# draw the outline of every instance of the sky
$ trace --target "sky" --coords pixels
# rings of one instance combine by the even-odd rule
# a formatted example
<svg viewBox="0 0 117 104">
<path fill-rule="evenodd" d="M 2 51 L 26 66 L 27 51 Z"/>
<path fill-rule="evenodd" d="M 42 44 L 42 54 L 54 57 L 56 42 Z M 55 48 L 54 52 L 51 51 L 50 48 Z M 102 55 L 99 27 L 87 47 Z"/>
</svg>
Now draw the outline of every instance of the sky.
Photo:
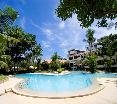
<svg viewBox="0 0 117 104">
<path fill-rule="evenodd" d="M 86 38 L 85 37 L 87 29 L 85 28 L 80 27 L 80 23 L 77 19 L 75 13 L 72 17 L 72 18 L 65 20 L 67 21 L 63 21 L 55 15 L 55 10 L 59 4 L 59 0 L 0 0 L 0 6 L 1 10 L 4 6 L 8 6 L 7 5 L 12 7 L 18 11 L 19 15 L 19 16 L 16 21 L 16 25 L 17 24 L 21 27 L 27 32 L 36 35 L 36 38 L 37 42 L 41 44 L 43 50 L 42 55 L 43 53 L 42 59 L 44 60 L 49 59 L 54 52 L 56 52 L 61 56 L 65 58 L 67 58 L 68 51 L 72 49 L 74 49 L 85 50 L 86 46 L 86 43 L 82 40 Z M 98 28 L 96 25 L 97 20 L 95 20 L 95 21 L 90 28 L 95 30 L 94 38 L 95 36 L 97 40 L 98 39 L 106 35 L 117 33 L 117 30 L 113 27 L 109 29 L 105 28 Z"/>
</svg>

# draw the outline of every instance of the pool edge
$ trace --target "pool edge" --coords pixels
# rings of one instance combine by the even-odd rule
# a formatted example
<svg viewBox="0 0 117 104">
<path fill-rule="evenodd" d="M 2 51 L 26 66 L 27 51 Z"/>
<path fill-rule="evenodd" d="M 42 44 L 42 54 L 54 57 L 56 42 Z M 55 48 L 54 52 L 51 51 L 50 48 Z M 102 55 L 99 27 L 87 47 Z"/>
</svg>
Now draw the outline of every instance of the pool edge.
<svg viewBox="0 0 117 104">
<path fill-rule="evenodd" d="M 16 87 L 16 85 L 23 81 L 25 80 L 21 80 L 20 82 L 16 83 L 17 84 L 12 88 L 12 92 L 18 95 L 29 97 L 38 98 L 42 98 L 55 99 L 60 99 L 71 98 L 80 97 L 92 95 L 96 93 L 97 93 L 105 88 L 106 87 L 102 84 L 99 84 L 98 82 L 98 88 L 97 88 L 91 89 L 93 88 L 89 89 L 88 93 L 87 91 L 82 93 L 82 92 L 75 95 L 61 96 L 41 96 L 37 94 L 38 95 L 31 95 L 30 93 L 18 91 L 15 87 Z"/>
</svg>

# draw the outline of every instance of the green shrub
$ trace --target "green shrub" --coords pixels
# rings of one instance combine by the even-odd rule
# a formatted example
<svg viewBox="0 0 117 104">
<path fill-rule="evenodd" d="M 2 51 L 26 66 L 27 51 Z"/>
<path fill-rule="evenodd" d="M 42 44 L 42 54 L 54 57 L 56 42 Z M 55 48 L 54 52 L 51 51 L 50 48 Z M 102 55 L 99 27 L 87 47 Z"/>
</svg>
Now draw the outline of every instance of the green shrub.
<svg viewBox="0 0 117 104">
<path fill-rule="evenodd" d="M 65 68 L 60 68 L 56 70 L 58 71 L 56 72 L 60 73 L 65 70 L 63 69 Z"/>
<path fill-rule="evenodd" d="M 92 55 L 87 56 L 87 65 L 89 66 L 89 70 L 91 73 L 95 73 L 96 71 L 96 67 L 97 65 L 96 60 L 97 56 L 94 54 L 90 54 Z"/>
<path fill-rule="evenodd" d="M 0 83 L 1 83 L 7 80 L 9 78 L 3 75 L 0 75 Z"/>
<path fill-rule="evenodd" d="M 61 68 L 61 63 L 58 61 L 53 61 L 49 64 L 51 65 L 49 66 L 52 71 L 57 71 L 57 69 Z"/>
</svg>

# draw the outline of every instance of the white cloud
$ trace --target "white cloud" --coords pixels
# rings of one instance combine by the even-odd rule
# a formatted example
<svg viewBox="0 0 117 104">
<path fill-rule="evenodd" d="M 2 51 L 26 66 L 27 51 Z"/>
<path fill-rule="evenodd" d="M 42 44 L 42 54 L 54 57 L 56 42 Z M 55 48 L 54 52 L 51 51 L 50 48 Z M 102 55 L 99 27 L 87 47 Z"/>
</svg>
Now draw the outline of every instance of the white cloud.
<svg viewBox="0 0 117 104">
<path fill-rule="evenodd" d="M 111 28 L 105 27 L 99 27 L 99 29 L 97 25 L 96 27 L 97 20 L 94 20 L 96 21 L 92 24 L 91 28 L 95 30 L 95 34 L 94 34 L 97 39 L 102 38 L 100 37 L 106 36 L 112 34 L 116 34 L 117 32 L 117 30 L 115 30 L 115 25 L 111 26 Z M 109 20 L 109 18 L 107 22 L 111 24 L 114 24 L 117 20 L 117 19 L 113 20 Z"/>
<path fill-rule="evenodd" d="M 20 22 L 22 28 L 25 29 L 26 20 L 25 17 L 23 17 Z"/>
<path fill-rule="evenodd" d="M 51 43 L 48 41 L 42 40 L 41 43 L 43 44 L 41 44 L 43 48 L 43 53 L 44 59 L 49 59 L 51 55 L 53 52 L 53 48 L 51 47 Z"/>
<path fill-rule="evenodd" d="M 72 19 L 68 19 L 68 20 L 64 22 L 58 21 L 55 22 L 57 23 L 51 23 L 44 25 L 43 30 L 43 32 L 46 36 L 48 40 L 51 44 L 51 47 L 53 47 L 53 45 L 57 45 L 55 46 L 60 49 L 61 53 L 64 53 L 64 56 L 66 56 L 68 50 L 75 48 L 79 49 L 84 50 L 84 45 L 82 40 L 84 39 L 84 35 L 86 34 L 84 34 L 86 30 L 83 30 L 80 26 L 80 25 L 77 21 L 76 17 L 74 16 Z"/>
<path fill-rule="evenodd" d="M 42 30 L 44 34 L 45 34 L 47 39 L 50 41 L 54 40 L 55 36 L 54 38 L 54 34 L 52 30 L 48 28 L 43 28 Z"/>
<path fill-rule="evenodd" d="M 99 27 L 101 28 L 95 27 L 92 28 L 95 30 L 95 37 L 98 39 L 104 36 L 106 36 L 112 34 L 116 34 L 117 32 L 117 30 L 115 30 L 115 27 L 113 27 L 110 29 Z"/>
<path fill-rule="evenodd" d="M 51 48 L 55 47 L 52 45 L 55 45 L 58 50 L 62 52 L 60 53 L 65 53 L 62 55 L 67 56 L 67 54 L 68 50 L 73 49 L 73 48 L 81 50 L 85 50 L 86 43 L 84 42 L 83 41 L 84 37 L 85 39 L 86 31 L 88 29 L 80 27 L 80 24 L 77 19 L 75 15 L 73 17 L 63 22 L 59 21 L 61 20 L 56 19 L 56 22 L 52 23 L 45 23 L 45 25 L 41 28 L 43 28 L 43 32 L 46 36 L 48 41 L 51 43 L 50 46 Z M 117 33 L 117 30 L 114 29 L 114 27 L 110 29 L 104 28 L 99 28 L 95 26 L 95 23 L 90 27 L 95 30 L 95 34 L 94 36 L 99 39 L 100 37 L 111 34 L 112 33 Z"/>
<path fill-rule="evenodd" d="M 33 20 L 30 20 L 33 27 L 34 26 L 36 28 L 41 30 L 41 27 L 35 23 L 34 22 Z"/>
<path fill-rule="evenodd" d="M 49 29 L 44 29 L 45 34 L 49 37 L 53 34 L 51 30 Z"/>
<path fill-rule="evenodd" d="M 63 21 L 59 23 L 59 28 L 62 29 L 65 27 L 65 21 L 64 23 Z"/>
<path fill-rule="evenodd" d="M 42 44 L 43 48 L 49 48 L 50 47 L 50 43 L 46 41 L 42 41 Z"/>
</svg>

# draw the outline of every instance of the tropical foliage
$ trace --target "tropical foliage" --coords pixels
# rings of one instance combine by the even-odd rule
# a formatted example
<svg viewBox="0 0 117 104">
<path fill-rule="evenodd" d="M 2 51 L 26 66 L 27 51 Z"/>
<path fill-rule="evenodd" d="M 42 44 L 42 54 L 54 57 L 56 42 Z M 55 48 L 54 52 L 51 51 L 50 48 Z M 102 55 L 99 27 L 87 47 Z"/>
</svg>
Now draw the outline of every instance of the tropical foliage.
<svg viewBox="0 0 117 104">
<path fill-rule="evenodd" d="M 115 53 L 116 51 L 117 53 L 117 34 L 112 34 L 114 35 L 110 34 L 109 36 L 105 36 L 99 39 L 98 40 L 98 45 L 102 46 L 98 48 L 98 55 L 103 57 L 103 61 L 105 68 L 105 70 L 110 71 L 112 63 L 112 57 Z"/>
<path fill-rule="evenodd" d="M 96 71 L 96 60 L 97 58 L 95 53 L 93 52 L 92 51 L 93 46 L 94 48 L 94 43 L 96 39 L 94 37 L 94 33 L 95 31 L 91 29 L 88 29 L 86 33 L 86 39 L 83 40 L 88 43 L 88 46 L 89 50 L 88 48 L 89 52 L 86 56 L 86 58 L 83 58 L 85 59 L 80 62 L 83 64 L 87 64 L 89 68 L 89 70 L 92 74 L 93 73 Z"/>
<path fill-rule="evenodd" d="M 18 14 L 13 8 L 9 7 L 6 7 L 2 10 L 1 8 L 0 13 L 0 69 L 4 71 L 11 72 L 15 72 L 23 67 L 28 68 L 27 65 L 29 66 L 32 65 L 36 65 L 37 61 L 38 63 L 40 58 L 41 60 L 41 54 L 42 50 L 40 44 L 37 44 L 35 35 L 28 33 L 26 33 L 23 29 L 18 26 L 15 25 L 14 22 L 17 19 L 18 15 Z M 30 61 L 33 60 L 35 61 Z"/>
<path fill-rule="evenodd" d="M 49 71 L 49 63 L 46 61 L 45 61 L 41 63 L 41 70 L 44 71 Z"/>
<path fill-rule="evenodd" d="M 94 43 L 96 39 L 95 40 L 94 35 L 95 31 L 91 29 L 88 29 L 86 33 L 86 39 L 83 40 L 86 41 L 88 44 L 89 50 L 91 54 L 92 50 L 92 49 L 94 45 Z"/>
<path fill-rule="evenodd" d="M 107 20 L 108 19 L 109 19 L 113 20 L 117 18 L 117 1 L 115 0 L 60 0 L 60 3 L 57 9 L 56 8 L 56 12 L 57 16 L 63 20 L 66 20 L 67 18 L 71 18 L 73 14 L 76 14 L 77 18 L 81 23 L 81 26 L 85 27 L 89 27 L 93 23 L 95 19 L 98 19 L 98 26 L 106 27 L 108 25 Z M 115 23 L 116 25 L 116 22 Z"/>
<path fill-rule="evenodd" d="M 95 39 L 93 35 L 94 35 L 94 31 L 93 30 L 89 30 L 89 28 L 86 34 L 86 38 L 85 40 L 89 45 L 89 49 L 90 49 L 88 54 L 87 54 L 85 59 L 80 62 L 80 65 L 84 60 L 85 64 L 89 67 L 89 69 L 92 73 L 96 71 L 96 68 L 98 64 L 97 63 L 98 56 L 101 56 L 103 59 L 101 63 L 104 67 L 105 71 L 112 71 L 111 68 L 112 68 L 111 66 L 113 62 L 112 58 L 115 54 L 117 51 L 117 34 L 112 34 L 114 35 L 110 34 L 109 36 L 105 36 L 97 40 L 96 46 L 97 44 L 97 50 L 96 48 L 95 52 L 90 51 L 92 50 L 92 46 L 94 45 Z"/>
<path fill-rule="evenodd" d="M 92 73 L 96 72 L 97 60 L 96 62 L 97 56 L 94 54 L 89 54 L 86 58 L 86 62 L 89 68 L 89 71 Z"/>
<path fill-rule="evenodd" d="M 52 60 L 50 64 L 50 69 L 53 71 L 57 71 L 57 69 L 61 68 L 61 64 L 59 60 L 60 57 L 57 53 L 56 51 L 52 56 L 51 58 Z"/>
<path fill-rule="evenodd" d="M 0 84 L 5 81 L 8 80 L 8 79 L 9 78 L 4 75 L 0 75 Z"/>
<path fill-rule="evenodd" d="M 57 69 L 61 68 L 61 63 L 60 62 L 56 60 L 57 61 L 52 61 L 50 64 L 50 70 L 55 71 L 57 71 Z"/>
<path fill-rule="evenodd" d="M 64 68 L 64 70 L 69 70 L 69 62 L 67 61 L 62 63 L 61 64 L 61 68 Z"/>
<path fill-rule="evenodd" d="M 52 56 L 52 58 L 51 56 L 52 61 L 56 61 L 60 59 L 60 57 L 57 53 L 56 51 Z"/>
<path fill-rule="evenodd" d="M 14 11 L 16 10 L 12 8 L 7 6 L 8 7 L 3 8 L 5 9 L 0 9 L 0 32 L 2 32 L 6 31 L 6 30 L 9 26 L 13 25 L 14 22 L 18 16 L 18 12 Z"/>
</svg>

